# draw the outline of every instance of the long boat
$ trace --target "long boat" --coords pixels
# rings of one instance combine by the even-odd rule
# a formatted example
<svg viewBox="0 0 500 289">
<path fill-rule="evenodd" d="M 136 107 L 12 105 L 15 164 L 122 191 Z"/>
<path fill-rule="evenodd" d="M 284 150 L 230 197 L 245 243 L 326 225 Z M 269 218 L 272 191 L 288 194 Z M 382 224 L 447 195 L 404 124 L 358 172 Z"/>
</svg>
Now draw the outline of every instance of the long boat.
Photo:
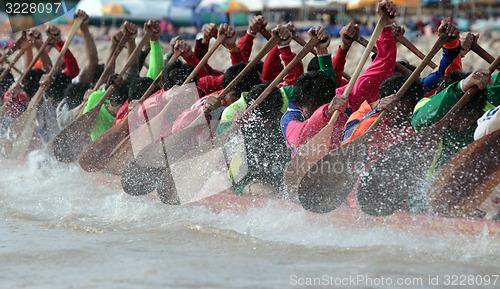
<svg viewBox="0 0 500 289">
<path fill-rule="evenodd" d="M 191 204 L 197 206 L 205 206 L 217 212 L 230 211 L 234 213 L 245 213 L 254 208 L 261 208 L 270 205 L 276 206 L 293 211 L 300 210 L 304 211 L 304 218 L 313 222 L 322 222 L 338 226 L 340 228 L 357 228 L 361 229 L 376 228 L 385 228 L 414 234 L 429 235 L 433 236 L 440 235 L 444 235 L 483 236 L 500 237 L 500 222 L 489 219 L 475 218 L 450 218 L 428 215 L 399 212 L 389 216 L 381 217 L 375 217 L 364 214 L 359 208 L 351 208 L 345 205 L 338 208 L 334 211 L 326 214 L 318 214 L 305 211 L 300 205 L 292 202 L 262 197 L 245 196 L 237 195 L 231 192 L 223 192 Z"/>
</svg>

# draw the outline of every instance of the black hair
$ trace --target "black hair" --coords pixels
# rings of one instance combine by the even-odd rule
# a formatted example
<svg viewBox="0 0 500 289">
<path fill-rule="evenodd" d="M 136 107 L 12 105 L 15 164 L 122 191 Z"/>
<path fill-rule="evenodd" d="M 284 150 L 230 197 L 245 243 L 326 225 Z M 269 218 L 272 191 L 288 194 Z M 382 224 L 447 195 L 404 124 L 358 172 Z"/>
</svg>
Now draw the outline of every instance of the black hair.
<svg viewBox="0 0 500 289">
<path fill-rule="evenodd" d="M 255 85 L 261 84 L 260 77 L 256 68 L 255 67 L 249 71 L 236 85 L 235 90 L 235 98 L 239 98 L 243 92 L 248 92 Z M 222 86 L 225 87 L 246 67 L 246 63 L 237 63 L 228 68 L 224 74 L 222 81 Z"/>
<path fill-rule="evenodd" d="M 11 72 L 9 71 L 4 78 L 0 80 L 0 93 L 3 95 L 10 87 L 15 81 L 13 76 Z M 0 74 L 2 74 L 5 70 L 5 68 L 0 68 Z"/>
<path fill-rule="evenodd" d="M 295 101 L 298 106 L 310 106 L 315 109 L 331 101 L 335 95 L 336 83 L 332 78 L 322 71 L 313 71 L 302 74 L 296 81 L 294 93 Z"/>
<path fill-rule="evenodd" d="M 437 88 L 437 92 L 439 92 L 446 88 L 450 85 L 461 80 L 466 78 L 470 73 L 471 72 L 466 72 L 459 70 L 455 71 L 453 71 L 447 74 L 439 83 Z"/>
<path fill-rule="evenodd" d="M 46 92 L 47 96 L 52 98 L 53 99 L 57 102 L 61 101 L 64 97 L 64 92 L 67 87 L 71 82 L 71 78 L 68 74 L 60 72 L 55 75 L 52 84 L 47 88 Z"/>
<path fill-rule="evenodd" d="M 188 76 L 190 75 L 194 68 L 188 64 L 178 61 L 174 61 L 174 62 L 165 66 L 163 74 L 163 89 L 168 90 L 176 85 L 182 85 Z M 197 83 L 198 77 L 195 77 L 194 82 Z"/>
<path fill-rule="evenodd" d="M 150 78 L 146 77 L 136 77 L 131 80 L 129 88 L 128 99 L 131 100 L 140 99 L 142 96 L 153 82 L 154 81 Z"/>
<path fill-rule="evenodd" d="M 307 66 L 307 72 L 315 71 L 319 71 L 320 70 L 319 61 L 317 56 L 314 56 L 309 62 Z"/>
<path fill-rule="evenodd" d="M 396 74 L 383 81 L 379 88 L 379 98 L 383 98 L 390 95 L 395 94 L 401 88 L 408 78 L 408 76 L 403 74 Z M 404 94 L 401 98 L 402 99 L 409 101 L 409 105 L 414 107 L 418 102 L 423 97 L 424 93 L 423 85 L 420 79 L 416 79 Z"/>
<path fill-rule="evenodd" d="M 271 90 L 271 91 L 267 97 L 254 109 L 254 114 L 258 116 L 260 119 L 267 120 L 275 120 L 280 118 L 282 114 L 281 112 L 281 108 L 283 105 L 283 98 L 279 89 L 276 87 Z M 249 92 L 245 99 L 250 106 L 264 91 L 268 86 L 268 84 L 260 84 L 254 86 Z"/>
<path fill-rule="evenodd" d="M 119 86 L 115 87 L 110 96 L 110 100 L 114 101 L 116 105 L 122 105 L 128 99 L 130 82 L 128 79 L 124 79 L 122 83 Z"/>
<path fill-rule="evenodd" d="M 165 68 L 168 64 L 168 62 L 173 55 L 173 53 L 174 52 L 170 51 L 166 54 L 165 53 L 164 60 L 164 66 Z M 179 58 L 178 58 L 172 62 L 175 63 L 178 65 L 183 63 L 183 61 Z"/>
<path fill-rule="evenodd" d="M 23 81 L 22 84 L 27 95 L 31 97 L 36 93 L 39 87 L 39 83 L 40 79 L 44 73 L 46 72 L 40 69 L 33 69 L 28 72 L 26 77 Z"/>
<path fill-rule="evenodd" d="M 78 83 L 70 83 L 66 88 L 64 92 L 64 97 L 66 98 L 66 102 L 70 110 L 76 107 L 82 103 L 83 102 L 83 98 L 86 91 L 92 88 L 92 84 L 84 82 L 80 82 Z"/>
<path fill-rule="evenodd" d="M 406 60 L 400 60 L 396 62 L 402 65 L 401 66 L 405 67 L 406 68 L 411 72 L 413 72 L 416 68 L 415 66 L 411 64 Z M 397 69 L 396 69 L 394 73 L 394 75 L 406 75 L 405 73 Z"/>
</svg>

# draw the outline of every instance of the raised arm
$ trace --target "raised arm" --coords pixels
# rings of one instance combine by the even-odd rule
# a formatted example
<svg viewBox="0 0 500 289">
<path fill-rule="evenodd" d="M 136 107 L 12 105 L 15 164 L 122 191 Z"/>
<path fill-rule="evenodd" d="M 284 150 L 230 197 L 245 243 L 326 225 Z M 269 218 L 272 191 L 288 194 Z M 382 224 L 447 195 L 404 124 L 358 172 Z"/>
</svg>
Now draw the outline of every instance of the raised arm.
<svg viewBox="0 0 500 289">
<path fill-rule="evenodd" d="M 98 54 L 94 38 L 90 33 L 88 24 L 89 22 L 89 18 L 85 11 L 78 9 L 74 16 L 84 20 L 80 26 L 80 31 L 82 35 L 84 42 L 84 48 L 87 60 L 87 64 L 81 70 L 79 74 L 79 82 L 91 83 L 94 78 L 98 65 Z"/>
<path fill-rule="evenodd" d="M 156 78 L 161 72 L 164 68 L 163 52 L 160 43 L 160 33 L 161 31 L 159 22 L 153 20 L 149 20 L 144 26 L 144 29 L 153 31 L 150 41 L 150 49 L 149 68 L 147 73 L 147 77 L 152 79 L 156 79 Z"/>
<path fill-rule="evenodd" d="M 30 29 L 27 31 L 27 35 L 29 39 L 34 45 L 39 50 L 43 43 L 40 31 L 36 29 Z M 41 55 L 39 61 L 40 61 L 42 65 L 42 69 L 46 71 L 47 73 L 52 67 L 52 62 L 47 53 L 44 50 Z M 27 50 L 32 53 L 31 48 Z M 49 31 L 47 31 L 47 35 L 49 35 Z M 33 55 L 31 55 L 31 60 L 33 57 Z M 29 61 L 28 63 L 25 65 L 29 65 Z"/>
<path fill-rule="evenodd" d="M 62 69 L 62 72 L 68 74 L 72 78 L 76 77 L 79 73 L 80 70 L 76 59 L 70 50 L 71 49 L 67 49 L 65 54 L 63 55 L 64 69 Z M 61 38 L 61 31 L 57 26 L 53 25 L 49 25 L 47 29 L 47 33 L 51 33 L 53 37 L 53 41 L 51 46 L 55 47 L 60 52 L 65 42 Z"/>
<path fill-rule="evenodd" d="M 247 62 L 248 60 L 241 51 L 238 47 L 236 43 L 236 37 L 237 39 L 236 31 L 229 25 L 225 23 L 224 23 L 219 26 L 218 35 L 220 35 L 225 34 L 226 36 L 225 40 L 221 44 L 230 52 L 231 64 L 232 65 L 243 62 Z"/>
</svg>

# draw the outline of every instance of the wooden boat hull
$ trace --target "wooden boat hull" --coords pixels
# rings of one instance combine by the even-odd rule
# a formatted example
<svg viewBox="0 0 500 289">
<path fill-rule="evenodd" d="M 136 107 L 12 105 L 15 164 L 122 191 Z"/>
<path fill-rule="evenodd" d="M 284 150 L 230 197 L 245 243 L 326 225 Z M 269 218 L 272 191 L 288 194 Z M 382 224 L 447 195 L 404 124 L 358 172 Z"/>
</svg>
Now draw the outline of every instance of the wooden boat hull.
<svg viewBox="0 0 500 289">
<path fill-rule="evenodd" d="M 441 236 L 451 235 L 474 236 L 486 235 L 494 237 L 500 237 L 500 222 L 486 219 L 460 218 L 449 218 L 436 216 L 416 214 L 411 214 L 403 212 L 398 212 L 389 216 L 375 217 L 365 214 L 359 209 L 342 205 L 334 211 L 326 214 L 320 214 L 304 211 L 304 216 L 312 222 L 317 222 L 319 221 L 330 224 L 337 225 L 342 228 L 354 228 L 361 229 L 378 228 L 391 229 L 408 233 L 415 234 Z M 224 192 L 192 204 L 207 207 L 217 212 L 226 211 L 230 211 L 236 213 L 243 213 L 247 212 L 251 209 L 266 206 L 270 204 L 286 209 L 295 210 L 304 210 L 300 205 L 294 203 L 281 200 L 274 200 L 261 197 L 242 196 L 229 192 Z"/>
</svg>

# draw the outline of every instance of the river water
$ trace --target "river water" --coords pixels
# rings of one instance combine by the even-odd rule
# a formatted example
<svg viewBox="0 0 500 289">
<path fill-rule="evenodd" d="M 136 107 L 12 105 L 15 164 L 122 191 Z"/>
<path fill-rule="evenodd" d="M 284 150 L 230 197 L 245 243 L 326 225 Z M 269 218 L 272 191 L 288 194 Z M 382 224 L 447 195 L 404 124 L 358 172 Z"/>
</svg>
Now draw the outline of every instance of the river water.
<svg viewBox="0 0 500 289">
<path fill-rule="evenodd" d="M 162 203 L 154 196 L 131 197 L 120 189 L 117 178 L 83 172 L 76 164 L 65 164 L 54 161 L 41 151 L 34 151 L 26 160 L 19 162 L 0 160 L 0 288 L 91 288 L 96 289 L 127 288 L 430 288 L 500 288 L 500 278 L 496 279 L 500 271 L 500 238 L 485 234 L 475 237 L 453 236 L 427 236 L 382 228 L 362 229 L 339 227 L 318 218 L 315 222 L 306 221 L 303 211 L 271 204 L 242 213 L 226 211 L 217 212 L 206 207 L 193 205 L 169 206 Z"/>
</svg>

